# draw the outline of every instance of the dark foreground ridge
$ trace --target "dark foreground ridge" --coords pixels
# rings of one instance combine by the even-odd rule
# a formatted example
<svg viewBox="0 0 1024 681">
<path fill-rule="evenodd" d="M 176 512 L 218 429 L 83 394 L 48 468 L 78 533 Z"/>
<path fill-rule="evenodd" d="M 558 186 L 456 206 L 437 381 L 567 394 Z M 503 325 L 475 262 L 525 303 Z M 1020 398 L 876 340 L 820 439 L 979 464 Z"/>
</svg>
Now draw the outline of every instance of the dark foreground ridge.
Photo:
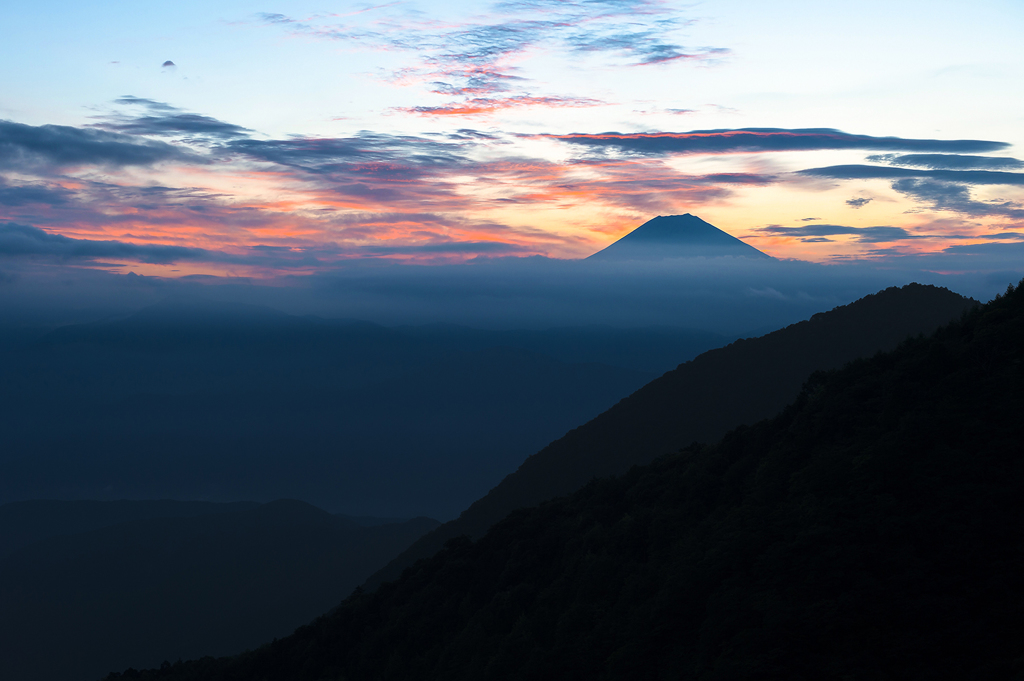
<svg viewBox="0 0 1024 681">
<path fill-rule="evenodd" d="M 895 351 L 811 377 L 794 404 L 770 421 L 732 431 L 717 446 L 693 446 L 616 478 L 594 481 L 575 494 L 512 514 L 477 542 L 459 538 L 372 594 L 357 592 L 338 608 L 291 635 L 236 658 L 169 664 L 160 670 L 111 674 L 108 680 L 145 679 L 205 681 L 319 681 L 325 679 L 795 679 L 1020 678 L 1024 671 L 1024 542 L 1024 453 L 1024 289 L 1017 288 L 928 337 L 908 340 Z"/>
<path fill-rule="evenodd" d="M 758 338 L 741 340 L 726 347 L 707 352 L 656 379 L 605 412 L 529 457 L 518 469 L 452 521 L 423 536 L 363 585 L 369 589 L 394 579 L 417 560 L 435 554 L 447 540 L 464 534 L 476 539 L 512 511 L 573 492 L 595 477 L 621 474 L 635 464 L 647 464 L 658 456 L 674 452 L 694 442 L 716 443 L 730 429 L 773 416 L 798 396 L 802 385 L 814 371 L 837 368 L 850 361 L 892 349 L 909 336 L 930 334 L 978 303 L 945 289 L 912 283 L 901 288 L 893 287 Z"/>
<path fill-rule="evenodd" d="M 657 260 L 671 258 L 704 257 L 739 257 L 763 259 L 773 259 L 766 254 L 697 217 L 688 213 L 683 215 L 659 216 L 650 220 L 602 250 L 590 256 L 587 260 L 602 261 Z"/>
</svg>

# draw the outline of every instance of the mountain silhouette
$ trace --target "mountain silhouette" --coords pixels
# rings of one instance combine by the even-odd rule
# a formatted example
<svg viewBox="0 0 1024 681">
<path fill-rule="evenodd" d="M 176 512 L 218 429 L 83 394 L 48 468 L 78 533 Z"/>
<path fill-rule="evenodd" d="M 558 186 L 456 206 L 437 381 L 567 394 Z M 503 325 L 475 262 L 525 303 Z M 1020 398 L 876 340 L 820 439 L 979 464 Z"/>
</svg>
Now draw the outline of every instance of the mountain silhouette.
<svg viewBox="0 0 1024 681">
<path fill-rule="evenodd" d="M 703 257 L 723 257 L 727 256 L 766 259 L 772 259 L 768 255 L 715 227 L 696 216 L 687 213 L 683 215 L 659 216 L 650 220 L 602 250 L 590 256 L 587 260 L 606 261 L 654 260 L 672 258 Z"/>
<path fill-rule="evenodd" d="M 1024 545 L 1019 541 L 1024 528 L 1024 455 L 1024 281 L 1018 287 L 927 337 L 910 338 L 894 351 L 811 376 L 794 403 L 772 419 L 729 432 L 717 446 L 694 445 L 616 478 L 596 480 L 572 495 L 514 513 L 476 542 L 461 537 L 373 593 L 357 592 L 331 612 L 285 638 L 234 658 L 197 660 L 108 676 L 108 681 L 317 681 L 328 678 L 365 680 L 586 679 L 1007 679 L 1020 677 L 1024 658 Z"/>
<path fill-rule="evenodd" d="M 587 329 L 519 334 L 504 332 L 439 334 L 352 321 L 299 317 L 256 306 L 174 299 L 119 319 L 62 327 L 21 346 L 0 352 L 0 502 L 45 498 L 258 500 L 298 497 L 328 510 L 370 515 L 454 517 L 533 452 L 573 426 L 590 419 L 676 363 L 729 340 L 714 334 L 683 330 L 643 329 L 610 333 Z"/>
<path fill-rule="evenodd" d="M 0 560 L 23 547 L 55 536 L 77 534 L 129 522 L 161 518 L 182 518 L 252 509 L 259 505 L 253 502 L 218 503 L 197 501 L 149 500 L 142 501 L 29 500 L 0 505 Z"/>
<path fill-rule="evenodd" d="M 367 589 L 398 577 L 405 568 L 439 550 L 447 540 L 464 534 L 477 538 L 512 511 L 574 491 L 594 477 L 621 474 L 636 464 L 646 464 L 659 455 L 673 452 L 695 441 L 713 443 L 735 426 L 754 423 L 775 414 L 798 395 L 801 385 L 815 371 L 836 368 L 847 362 L 891 349 L 909 336 L 932 332 L 978 303 L 945 289 L 913 283 L 901 288 L 890 288 L 756 339 L 739 340 L 726 347 L 708 351 L 651 382 L 594 419 L 573 430 L 536 453 L 458 517 L 425 535 L 367 582 Z"/>
<path fill-rule="evenodd" d="M 281 500 L 265 504 L 152 501 L 87 502 L 35 501 L 0 506 L 0 536 L 11 550 L 0 561 L 0 677 L 22 681 L 69 681 L 95 679 L 113 669 L 159 664 L 164 658 L 233 654 L 292 632 L 295 627 L 335 606 L 367 576 L 439 522 L 426 518 L 364 526 L 370 521 L 336 516 L 301 501 Z"/>
</svg>

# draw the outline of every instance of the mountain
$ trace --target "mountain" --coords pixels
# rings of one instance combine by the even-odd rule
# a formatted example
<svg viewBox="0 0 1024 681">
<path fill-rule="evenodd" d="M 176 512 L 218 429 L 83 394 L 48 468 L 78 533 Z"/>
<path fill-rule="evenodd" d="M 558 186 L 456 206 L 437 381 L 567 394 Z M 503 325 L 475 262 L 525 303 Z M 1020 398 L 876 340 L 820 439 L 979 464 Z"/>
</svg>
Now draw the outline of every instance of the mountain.
<svg viewBox="0 0 1024 681">
<path fill-rule="evenodd" d="M 561 362 L 602 364 L 660 375 L 678 366 L 682 358 L 690 359 L 709 349 L 723 346 L 735 338 L 697 329 L 665 326 L 622 328 L 598 325 L 541 329 L 481 329 L 449 324 L 432 324 L 412 327 L 398 327 L 403 334 L 455 350 L 471 352 L 498 347 L 514 348 L 544 355 Z"/>
<path fill-rule="evenodd" d="M 691 214 L 670 216 L 659 216 L 650 220 L 604 249 L 590 256 L 588 260 L 605 261 L 653 260 L 671 258 L 704 257 L 722 257 L 726 256 L 765 259 L 772 259 L 768 255 Z"/>
<path fill-rule="evenodd" d="M 23 547 L 55 536 L 82 533 L 128 522 L 162 518 L 182 518 L 237 511 L 255 508 L 258 504 L 251 502 L 219 503 L 191 501 L 156 500 L 148 501 L 29 500 L 0 505 L 0 560 Z"/>
<path fill-rule="evenodd" d="M 235 658 L 168 664 L 163 669 L 110 675 L 107 681 L 193 681 L 361 679 L 696 679 L 1010 679 L 1024 675 L 1024 545 L 1019 540 L 1024 528 L 1024 453 L 1024 280 L 1022 285 L 926 338 L 910 339 L 893 351 L 812 376 L 795 402 L 774 419 L 732 431 L 716 446 L 695 445 L 617 478 L 594 481 L 575 494 L 510 515 L 477 542 L 461 538 L 373 593 L 357 592 L 333 612 L 281 639 Z"/>
<path fill-rule="evenodd" d="M 293 631 L 295 627 L 332 608 L 370 574 L 439 522 L 425 518 L 382 524 L 373 520 L 337 517 L 303 502 L 283 500 L 265 504 L 207 504 L 169 501 L 67 502 L 36 501 L 0 506 L 8 546 L 34 532 L 34 541 L 26 542 L 0 558 L 0 677 L 20 681 L 85 681 L 128 666 L 153 666 L 165 659 L 237 653 Z"/>
<path fill-rule="evenodd" d="M 530 333 L 488 332 L 443 335 L 353 321 L 290 316 L 264 307 L 174 299 L 124 318 L 64 327 L 0 351 L 0 503 L 34 498 L 258 500 L 300 498 L 337 513 L 408 517 L 425 514 L 449 520 L 547 442 L 600 413 L 674 364 L 729 340 L 714 334 L 659 329 L 539 331 Z"/>
<path fill-rule="evenodd" d="M 399 576 L 403 569 L 439 550 L 447 540 L 464 534 L 478 538 L 510 512 L 576 490 L 595 476 L 615 475 L 695 442 L 715 442 L 735 426 L 754 423 L 775 414 L 798 395 L 802 384 L 814 371 L 832 369 L 852 360 L 893 348 L 906 337 L 931 332 L 978 304 L 945 289 L 913 284 L 900 288 L 890 288 L 756 339 L 745 339 L 705 353 L 658 378 L 602 414 L 540 450 L 454 520 L 421 538 L 365 584 L 368 589 Z"/>
</svg>

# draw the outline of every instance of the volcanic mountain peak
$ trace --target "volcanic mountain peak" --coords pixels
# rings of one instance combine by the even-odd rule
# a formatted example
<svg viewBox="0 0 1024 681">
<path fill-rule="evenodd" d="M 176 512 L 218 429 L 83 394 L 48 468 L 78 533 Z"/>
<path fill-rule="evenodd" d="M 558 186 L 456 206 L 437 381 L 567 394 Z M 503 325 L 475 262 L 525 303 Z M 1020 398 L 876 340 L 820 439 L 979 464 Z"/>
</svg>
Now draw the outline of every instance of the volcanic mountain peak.
<svg viewBox="0 0 1024 681">
<path fill-rule="evenodd" d="M 587 259 L 605 261 L 628 260 L 648 260 L 690 257 L 717 257 L 728 256 L 766 259 L 771 257 L 766 254 L 691 214 L 670 216 L 659 216 L 650 220 L 604 249 L 592 255 Z"/>
</svg>

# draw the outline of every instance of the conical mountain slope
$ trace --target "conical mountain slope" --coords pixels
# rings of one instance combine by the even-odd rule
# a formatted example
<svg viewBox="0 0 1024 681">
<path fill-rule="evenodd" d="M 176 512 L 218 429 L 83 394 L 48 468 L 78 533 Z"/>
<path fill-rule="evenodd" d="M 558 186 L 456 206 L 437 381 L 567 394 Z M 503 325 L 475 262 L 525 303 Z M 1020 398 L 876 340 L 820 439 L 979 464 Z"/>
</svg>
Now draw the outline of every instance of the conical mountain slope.
<svg viewBox="0 0 1024 681">
<path fill-rule="evenodd" d="M 110 676 L 110 680 L 271 681 L 367 680 L 589 679 L 1011 679 L 1024 673 L 1024 496 L 1024 418 L 1024 291 L 1018 288 L 927 338 L 911 339 L 895 351 L 812 377 L 794 404 L 772 420 L 732 432 L 714 447 L 694 446 L 615 479 L 598 480 L 573 495 L 513 514 L 477 542 L 458 539 L 373 594 L 360 593 L 291 636 L 236 658 L 170 665 L 161 671 Z"/>
<path fill-rule="evenodd" d="M 446 540 L 465 534 L 477 538 L 511 512 L 575 490 L 596 476 L 615 475 L 696 442 L 715 442 L 732 428 L 773 416 L 796 397 L 804 380 L 815 371 L 836 368 L 849 361 L 891 349 L 908 336 L 930 333 L 978 303 L 942 288 L 913 284 L 900 288 L 890 288 L 759 338 L 743 340 L 705 353 L 656 379 L 596 418 L 575 429 L 532 456 L 456 519 L 425 535 L 366 583 L 368 589 L 399 576 L 403 569 L 439 550 Z"/>
<path fill-rule="evenodd" d="M 587 260 L 602 261 L 655 260 L 670 258 L 701 257 L 740 257 L 764 259 L 772 259 L 768 255 L 691 214 L 670 216 L 659 216 L 647 222 L 604 249 L 590 256 Z"/>
</svg>

